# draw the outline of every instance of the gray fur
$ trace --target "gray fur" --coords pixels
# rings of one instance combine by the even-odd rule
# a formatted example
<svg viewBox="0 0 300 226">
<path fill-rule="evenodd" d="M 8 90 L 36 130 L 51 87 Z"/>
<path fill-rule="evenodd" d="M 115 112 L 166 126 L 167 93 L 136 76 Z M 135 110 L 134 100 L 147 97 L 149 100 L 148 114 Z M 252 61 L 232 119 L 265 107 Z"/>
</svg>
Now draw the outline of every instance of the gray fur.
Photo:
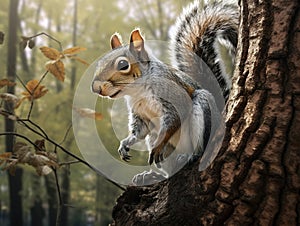
<svg viewBox="0 0 300 226">
<path fill-rule="evenodd" d="M 230 78 L 223 70 L 223 64 L 216 46 L 217 39 L 222 39 L 228 48 L 229 53 L 234 58 L 237 39 L 237 12 L 234 6 L 219 4 L 211 6 L 204 6 L 203 10 L 198 0 L 186 9 L 178 20 L 172 42 L 172 55 L 175 68 L 162 63 L 144 49 L 142 39 L 138 44 L 142 43 L 141 48 L 134 48 L 134 44 L 119 47 L 110 52 L 99 61 L 92 87 L 95 92 L 101 91 L 101 84 L 107 84 L 111 90 L 107 96 L 124 96 L 127 102 L 129 113 L 129 125 L 130 135 L 120 142 L 119 153 L 123 160 L 129 161 L 131 157 L 128 153 L 131 146 L 140 140 L 146 139 L 149 152 L 149 163 L 155 162 L 161 172 L 144 172 L 135 176 L 133 180 L 135 184 L 142 185 L 150 184 L 172 175 L 180 169 L 189 161 L 194 160 L 202 156 L 207 146 L 217 129 L 216 125 L 221 116 L 224 103 L 217 101 L 223 97 L 227 100 L 231 84 Z M 127 85 L 121 89 L 111 80 L 116 73 L 113 67 L 115 61 L 119 56 L 124 56 L 130 61 L 131 65 L 137 64 L 142 74 L 124 75 L 124 81 L 129 81 Z M 214 73 L 212 78 L 207 75 L 210 69 Z M 199 56 L 207 63 L 203 64 Z M 206 22 L 210 19 L 210 23 Z"/>
<path fill-rule="evenodd" d="M 236 5 L 220 3 L 216 3 L 203 6 L 200 1 L 195 1 L 186 8 L 178 19 L 173 33 L 171 36 L 171 50 L 172 64 L 180 70 L 184 71 L 212 93 L 215 97 L 220 95 L 214 86 L 210 85 L 212 83 L 212 79 L 206 77 L 207 73 L 200 66 L 198 57 L 200 57 L 208 66 L 217 80 L 221 89 L 221 93 L 227 101 L 231 86 L 231 75 L 225 72 L 224 63 L 220 56 L 219 44 L 223 44 L 227 48 L 229 56 L 234 63 L 234 61 L 237 43 L 237 37 L 239 18 L 239 13 Z"/>
</svg>

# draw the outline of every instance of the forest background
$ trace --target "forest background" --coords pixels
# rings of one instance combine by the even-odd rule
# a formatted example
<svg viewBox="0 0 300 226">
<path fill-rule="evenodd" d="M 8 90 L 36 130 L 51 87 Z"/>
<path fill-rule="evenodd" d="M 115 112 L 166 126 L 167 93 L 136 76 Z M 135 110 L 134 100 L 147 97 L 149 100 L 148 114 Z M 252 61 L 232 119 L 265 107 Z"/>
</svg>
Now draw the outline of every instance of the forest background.
<svg viewBox="0 0 300 226">
<path fill-rule="evenodd" d="M 4 35 L 3 42 L 0 46 L 0 79 L 7 78 L 9 26 L 15 26 L 17 30 L 18 46 L 22 36 L 29 37 L 44 32 L 58 40 L 65 50 L 76 45 L 87 49 L 79 54 L 86 62 L 91 63 L 110 49 L 109 42 L 110 36 L 116 31 L 122 34 L 125 42 L 131 31 L 136 27 L 140 27 L 147 39 L 167 41 L 173 24 L 183 7 L 192 1 L 184 0 L 139 0 L 135 1 L 119 0 L 106 1 L 102 0 L 54 0 L 50 1 L 42 0 L 1 0 L 0 7 L 0 30 Z M 81 163 L 64 165 L 57 170 L 59 186 L 67 207 L 61 220 L 61 225 L 106 225 L 111 222 L 111 211 L 121 190 Z M 65 79 L 64 83 L 56 79 L 49 73 L 42 82 L 48 90 L 46 95 L 36 101 L 31 116 L 32 120 L 46 131 L 48 136 L 59 143 L 63 141 L 62 145 L 71 152 L 80 156 L 70 125 L 72 120 L 72 102 L 77 83 L 88 66 L 70 60 L 65 62 Z M 44 176 L 38 176 L 33 166 L 21 165 L 21 174 L 22 188 L 19 192 L 22 202 L 13 205 L 21 205 L 22 213 L 22 225 L 55 225 L 58 203 L 54 172 Z M 33 39 L 35 43 L 35 48 L 17 48 L 16 74 L 17 78 L 15 88 L 16 96 L 25 91 L 21 84 L 35 79 L 39 80 L 45 72 L 45 64 L 48 60 L 38 48 L 45 46 L 59 48 L 58 44 L 47 36 L 43 35 Z M 106 146 L 118 158 L 116 150 L 119 142 L 114 136 L 108 116 L 111 112 L 111 103 L 107 100 L 99 99 L 98 110 L 102 114 L 102 118 L 97 124 L 102 139 L 107 140 Z M 10 224 L 9 216 L 11 203 L 14 202 L 9 195 L 8 171 L 0 171 L 0 225 L 5 226 Z M 16 125 L 15 131 L 34 141 L 38 138 L 20 125 Z M 16 110 L 18 115 L 26 114 L 30 107 L 30 103 L 25 103 Z M 11 151 L 5 145 L 5 136 L 0 136 L 0 154 Z M 13 1 L 15 5 L 15 21 L 9 21 L 10 5 Z M 58 152 L 59 159 L 67 162 L 72 160 L 66 153 Z M 5 132 L 5 117 L 0 117 L 0 133 Z M 134 156 L 137 162 L 146 161 L 142 153 Z M 46 149 L 53 150 L 54 146 L 48 145 Z M 1 94 L 7 91 L 5 87 L 0 90 Z M 4 107 L 4 101 L 0 102 L 0 107 Z M 15 140 L 25 142 L 20 137 Z"/>
</svg>

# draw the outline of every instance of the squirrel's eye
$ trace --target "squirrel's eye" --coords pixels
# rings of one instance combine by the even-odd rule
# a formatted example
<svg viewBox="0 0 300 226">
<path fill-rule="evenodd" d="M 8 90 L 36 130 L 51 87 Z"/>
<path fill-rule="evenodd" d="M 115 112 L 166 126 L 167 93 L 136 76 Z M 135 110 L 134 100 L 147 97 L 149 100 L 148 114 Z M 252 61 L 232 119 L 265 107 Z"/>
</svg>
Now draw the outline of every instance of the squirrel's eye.
<svg viewBox="0 0 300 226">
<path fill-rule="evenodd" d="M 121 58 L 117 59 L 115 66 L 116 64 L 116 68 L 118 71 L 125 72 L 125 73 L 130 71 L 130 65 L 127 59 L 128 58 L 123 57 L 119 57 Z"/>
<path fill-rule="evenodd" d="M 127 70 L 129 68 L 129 64 L 128 61 L 124 60 L 120 60 L 122 61 L 119 61 L 117 68 L 119 70 Z"/>
</svg>

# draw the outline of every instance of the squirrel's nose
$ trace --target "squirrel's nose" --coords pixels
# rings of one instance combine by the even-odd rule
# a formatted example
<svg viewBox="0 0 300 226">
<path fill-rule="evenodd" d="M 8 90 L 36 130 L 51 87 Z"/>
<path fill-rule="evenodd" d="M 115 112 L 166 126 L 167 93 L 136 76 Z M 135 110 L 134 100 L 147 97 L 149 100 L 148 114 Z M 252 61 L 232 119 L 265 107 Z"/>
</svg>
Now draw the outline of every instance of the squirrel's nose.
<svg viewBox="0 0 300 226">
<path fill-rule="evenodd" d="M 92 86 L 91 87 L 93 92 L 99 94 L 101 93 L 101 88 L 102 82 L 98 80 L 94 80 L 92 83 Z"/>
</svg>

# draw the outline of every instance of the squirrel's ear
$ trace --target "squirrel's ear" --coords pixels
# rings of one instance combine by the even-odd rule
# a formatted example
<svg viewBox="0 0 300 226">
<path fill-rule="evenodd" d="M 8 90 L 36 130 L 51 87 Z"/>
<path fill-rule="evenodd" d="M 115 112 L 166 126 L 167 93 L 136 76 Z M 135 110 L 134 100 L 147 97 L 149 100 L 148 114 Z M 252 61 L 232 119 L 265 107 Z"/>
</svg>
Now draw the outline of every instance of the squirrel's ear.
<svg viewBox="0 0 300 226">
<path fill-rule="evenodd" d="M 120 35 L 121 34 L 115 33 L 111 38 L 110 43 L 111 41 L 111 48 L 114 49 L 119 47 L 122 46 L 122 39 Z"/>
<path fill-rule="evenodd" d="M 137 29 L 135 30 L 131 33 L 130 40 L 130 49 L 136 51 L 142 51 L 142 50 L 144 47 L 144 40 L 141 34 L 140 35 L 140 31 L 141 30 Z"/>
<path fill-rule="evenodd" d="M 136 54 L 136 55 L 140 56 L 142 61 L 148 61 L 148 56 L 144 47 L 144 39 L 140 33 L 140 30 L 138 29 L 134 29 L 136 30 L 132 31 L 130 38 L 130 50 L 131 52 Z"/>
</svg>

